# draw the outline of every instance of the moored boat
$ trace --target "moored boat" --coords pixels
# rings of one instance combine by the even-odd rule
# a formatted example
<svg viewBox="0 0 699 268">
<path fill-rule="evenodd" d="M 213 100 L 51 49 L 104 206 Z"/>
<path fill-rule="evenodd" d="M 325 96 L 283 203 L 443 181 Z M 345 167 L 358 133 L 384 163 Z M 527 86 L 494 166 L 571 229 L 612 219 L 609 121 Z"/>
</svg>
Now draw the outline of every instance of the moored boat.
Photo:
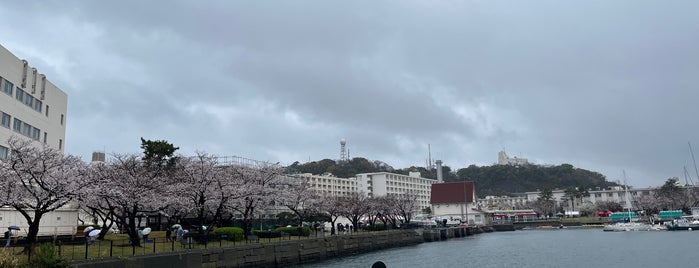
<svg viewBox="0 0 699 268">
<path fill-rule="evenodd" d="M 618 222 L 618 223 L 606 225 L 604 226 L 603 231 L 621 232 L 622 231 L 649 231 L 651 230 L 651 226 L 649 224 L 641 222 Z"/>
<path fill-rule="evenodd" d="M 691 221 L 688 219 L 684 217 L 668 222 L 666 222 L 665 225 L 666 226 L 668 231 L 687 230 L 695 230 L 699 229 L 699 221 Z"/>
</svg>

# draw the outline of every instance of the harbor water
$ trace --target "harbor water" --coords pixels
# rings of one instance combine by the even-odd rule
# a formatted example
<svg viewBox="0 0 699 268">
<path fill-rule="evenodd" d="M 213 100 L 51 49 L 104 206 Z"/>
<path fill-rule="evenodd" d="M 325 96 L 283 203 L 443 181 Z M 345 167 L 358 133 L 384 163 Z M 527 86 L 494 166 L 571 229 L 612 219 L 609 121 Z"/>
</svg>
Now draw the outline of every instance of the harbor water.
<svg viewBox="0 0 699 268">
<path fill-rule="evenodd" d="M 382 261 L 389 267 L 541 267 L 684 267 L 699 267 L 699 231 L 676 231 L 604 232 L 600 229 L 552 229 L 550 230 L 523 230 L 519 231 L 486 233 L 463 238 L 456 238 L 445 241 L 425 243 L 419 245 L 385 250 L 309 264 L 304 264 L 303 267 L 370 267 L 375 261 Z"/>
</svg>

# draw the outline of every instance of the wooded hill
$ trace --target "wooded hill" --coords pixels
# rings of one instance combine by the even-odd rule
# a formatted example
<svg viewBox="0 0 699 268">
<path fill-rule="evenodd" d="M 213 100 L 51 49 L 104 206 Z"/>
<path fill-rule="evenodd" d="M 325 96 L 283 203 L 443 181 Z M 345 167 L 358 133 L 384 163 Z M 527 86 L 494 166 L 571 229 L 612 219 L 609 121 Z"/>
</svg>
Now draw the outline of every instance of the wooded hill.
<svg viewBox="0 0 699 268">
<path fill-rule="evenodd" d="M 444 180 L 448 182 L 461 181 L 475 181 L 476 191 L 479 197 L 490 195 L 508 195 L 512 193 L 520 193 L 545 189 L 564 189 L 570 187 L 594 188 L 599 187 L 603 188 L 618 184 L 606 181 L 605 176 L 597 172 L 576 168 L 569 164 L 564 164 L 555 166 L 547 166 L 529 165 L 521 166 L 497 165 L 479 167 L 474 165 L 454 171 L 448 166 L 442 166 Z M 330 173 L 337 177 L 346 178 L 353 177 L 360 173 L 383 172 L 389 172 L 407 175 L 412 171 L 419 171 L 424 178 L 436 179 L 436 169 L 428 170 L 423 167 L 412 167 L 401 169 L 395 169 L 382 161 L 373 161 L 363 158 L 354 158 L 349 161 L 342 163 L 329 159 L 304 163 L 295 162 L 286 168 L 286 172 L 290 174 L 299 173 L 323 174 Z"/>
</svg>

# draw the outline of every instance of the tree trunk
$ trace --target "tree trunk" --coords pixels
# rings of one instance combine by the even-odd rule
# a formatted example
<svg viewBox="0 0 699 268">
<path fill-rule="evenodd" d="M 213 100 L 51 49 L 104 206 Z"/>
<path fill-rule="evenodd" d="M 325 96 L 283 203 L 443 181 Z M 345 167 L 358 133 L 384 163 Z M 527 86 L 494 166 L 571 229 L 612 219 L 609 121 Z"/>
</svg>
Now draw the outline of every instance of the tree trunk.
<svg viewBox="0 0 699 268">
<path fill-rule="evenodd" d="M 28 221 L 29 226 L 29 230 L 27 236 L 27 243 L 25 246 L 24 251 L 28 253 L 30 257 L 31 256 L 32 250 L 36 248 L 38 243 L 37 237 L 39 228 L 40 221 L 43 215 L 43 213 L 39 213 L 35 212 L 33 221 Z"/>
</svg>

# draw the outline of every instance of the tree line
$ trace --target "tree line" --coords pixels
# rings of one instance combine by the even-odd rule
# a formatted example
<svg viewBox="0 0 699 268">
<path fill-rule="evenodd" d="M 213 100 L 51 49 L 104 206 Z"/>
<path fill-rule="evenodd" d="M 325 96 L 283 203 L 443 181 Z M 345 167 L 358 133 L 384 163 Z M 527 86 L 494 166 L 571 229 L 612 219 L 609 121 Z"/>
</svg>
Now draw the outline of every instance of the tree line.
<svg viewBox="0 0 699 268">
<path fill-rule="evenodd" d="M 11 152 L 6 159 L 0 159 L 0 205 L 13 207 L 23 215 L 29 227 L 26 251 L 37 247 L 37 236 L 42 216 L 65 206 L 77 207 L 101 222 L 99 239 L 103 239 L 109 229 L 115 224 L 123 228 L 133 246 L 141 246 L 138 231 L 140 219 L 145 215 L 161 215 L 166 217 L 168 227 L 185 219 L 194 219 L 198 226 L 220 226 L 234 217 L 241 222 L 246 237 L 251 233 L 253 221 L 263 217 L 266 209 L 275 206 L 282 206 L 295 214 L 296 226 L 305 221 L 329 221 L 333 224 L 331 232 L 335 232 L 335 223 L 339 217 L 347 217 L 356 229 L 363 217 L 372 225 L 378 222 L 395 226 L 401 221 L 409 222 L 414 212 L 419 210 L 416 195 L 407 194 L 377 197 L 368 197 L 363 193 L 355 193 L 345 196 L 330 196 L 314 191 L 312 185 L 306 179 L 283 173 L 286 169 L 275 164 L 237 165 L 218 163 L 217 157 L 201 152 L 188 156 L 175 154 L 178 148 L 166 141 L 154 141 L 141 139 L 142 154 L 114 154 L 103 163 L 87 164 L 78 158 L 45 146 L 37 148 L 28 140 L 12 136 L 8 142 Z"/>
</svg>

